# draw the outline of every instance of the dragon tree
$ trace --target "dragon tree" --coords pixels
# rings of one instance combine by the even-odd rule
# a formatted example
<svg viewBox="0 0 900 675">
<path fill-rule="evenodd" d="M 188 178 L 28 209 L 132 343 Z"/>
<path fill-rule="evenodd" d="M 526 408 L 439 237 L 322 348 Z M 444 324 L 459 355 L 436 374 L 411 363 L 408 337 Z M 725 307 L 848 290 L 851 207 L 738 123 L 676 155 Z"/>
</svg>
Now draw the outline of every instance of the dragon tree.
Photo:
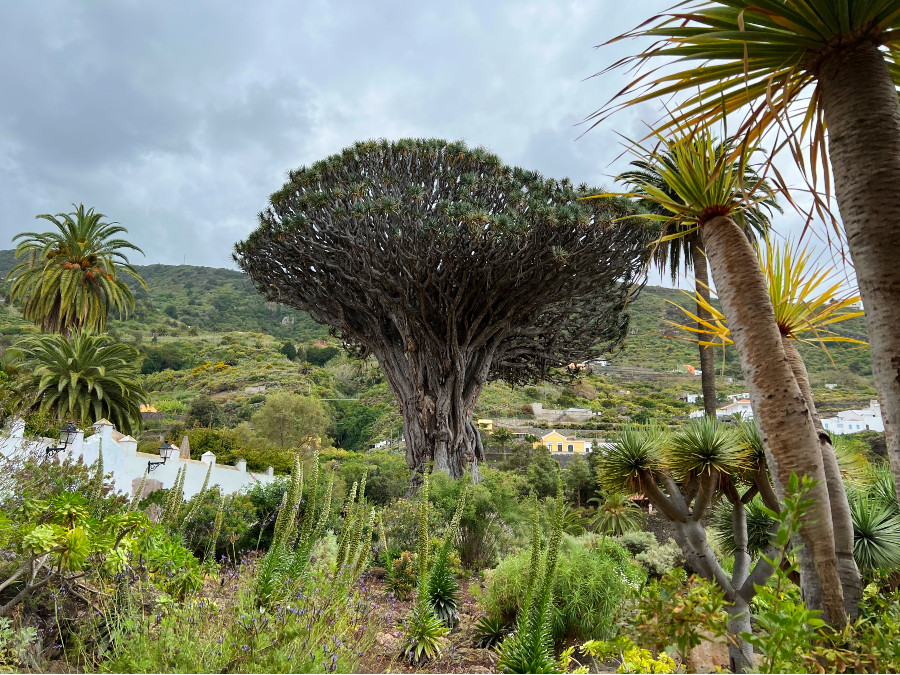
<svg viewBox="0 0 900 675">
<path fill-rule="evenodd" d="M 566 376 L 568 364 L 585 362 L 618 347 L 627 332 L 626 301 L 638 288 L 648 251 L 646 229 L 629 222 L 633 207 L 619 198 L 580 200 L 598 191 L 505 165 L 494 154 L 459 142 L 413 140 L 361 142 L 313 165 L 289 172 L 289 179 L 259 217 L 259 227 L 235 249 L 235 260 L 266 298 L 307 312 L 318 322 L 329 325 L 356 357 L 375 355 L 401 407 L 411 483 L 417 485 L 428 464 L 457 478 L 468 468 L 475 478 L 484 448 L 471 416 L 485 381 L 500 378 L 514 384 Z"/>
</svg>

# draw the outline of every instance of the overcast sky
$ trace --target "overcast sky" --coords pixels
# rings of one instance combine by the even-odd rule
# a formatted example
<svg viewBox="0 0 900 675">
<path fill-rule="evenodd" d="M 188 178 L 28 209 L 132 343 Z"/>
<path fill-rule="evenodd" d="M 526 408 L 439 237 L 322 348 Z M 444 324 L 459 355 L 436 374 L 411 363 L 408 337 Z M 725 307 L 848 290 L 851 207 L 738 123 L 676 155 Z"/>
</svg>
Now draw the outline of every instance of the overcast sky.
<svg viewBox="0 0 900 675">
<path fill-rule="evenodd" d="M 616 132 L 637 138 L 658 113 L 650 106 L 624 112 L 578 139 L 586 127 L 577 125 L 624 84 L 624 72 L 586 79 L 637 46 L 629 43 L 593 48 L 671 4 L 671 0 L 568 2 L 485 1 L 444 3 L 382 0 L 228 2 L 204 0 L 53 2 L 31 0 L 0 4 L 0 24 L 5 28 L 0 47 L 0 247 L 11 247 L 11 237 L 22 230 L 46 229 L 36 213 L 69 211 L 73 202 L 92 206 L 129 228 L 129 238 L 146 252 L 132 262 L 231 266 L 232 245 L 252 231 L 269 195 L 283 184 L 287 170 L 332 154 L 359 138 L 440 137 L 488 147 L 506 162 L 579 182 L 610 185 L 609 176 L 626 164 Z"/>
</svg>

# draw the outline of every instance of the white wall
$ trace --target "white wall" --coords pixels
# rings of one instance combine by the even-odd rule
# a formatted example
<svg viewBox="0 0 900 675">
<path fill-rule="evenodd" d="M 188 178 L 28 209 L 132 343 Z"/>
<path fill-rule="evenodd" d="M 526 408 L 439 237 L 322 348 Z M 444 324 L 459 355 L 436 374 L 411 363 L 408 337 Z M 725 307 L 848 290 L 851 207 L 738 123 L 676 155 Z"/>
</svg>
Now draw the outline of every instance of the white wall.
<svg viewBox="0 0 900 675">
<path fill-rule="evenodd" d="M 111 424 L 102 421 L 94 425 L 95 433 L 86 439 L 81 431 L 66 452 L 59 453 L 60 461 L 67 457 L 77 459 L 80 455 L 87 466 L 96 462 L 102 445 L 104 473 L 111 474 L 115 491 L 132 496 L 137 487 L 134 483 L 134 478 L 140 480 L 148 468 L 148 462 L 161 462 L 159 455 L 136 452 L 137 442 L 129 437 L 114 441 L 112 435 L 114 428 Z M 203 461 L 182 459 L 176 450 L 165 464 L 155 468 L 147 477 L 160 481 L 165 489 L 173 487 L 179 468 L 186 467 L 184 493 L 186 500 L 200 491 L 210 465 L 213 464 L 208 487 L 219 486 L 223 492 L 230 494 L 259 483 L 266 484 L 274 482 L 274 473 L 270 466 L 267 473 L 251 473 L 246 470 L 246 462 L 240 462 L 235 466 L 217 464 L 213 453 L 204 453 Z M 0 438 L 0 453 L 9 456 L 22 452 L 43 451 L 44 447 L 56 444 L 52 439 L 28 440 L 23 437 L 24 424 L 15 425 L 6 436 Z"/>
</svg>

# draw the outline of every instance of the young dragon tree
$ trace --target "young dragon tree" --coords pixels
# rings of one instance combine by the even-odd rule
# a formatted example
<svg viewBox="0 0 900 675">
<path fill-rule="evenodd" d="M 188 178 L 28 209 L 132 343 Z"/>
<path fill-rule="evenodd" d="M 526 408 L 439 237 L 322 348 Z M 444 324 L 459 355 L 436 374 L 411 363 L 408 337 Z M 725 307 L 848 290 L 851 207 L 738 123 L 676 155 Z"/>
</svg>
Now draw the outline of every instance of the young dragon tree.
<svg viewBox="0 0 900 675">
<path fill-rule="evenodd" d="M 846 609 L 851 618 L 855 618 L 862 591 L 860 574 L 854 559 L 854 534 L 852 514 L 837 454 L 817 412 L 806 367 L 796 344 L 800 342 L 825 347 L 826 343 L 853 343 L 864 346 L 866 342 L 850 337 L 836 334 L 831 328 L 838 323 L 863 316 L 863 312 L 854 310 L 860 297 L 842 290 L 842 285 L 832 268 L 815 269 L 813 256 L 807 248 L 787 242 L 779 246 L 767 239 L 764 246 L 757 246 L 758 267 L 763 271 L 785 354 L 809 409 L 817 434 L 824 467 L 834 534 L 838 568 L 842 583 Z M 705 309 L 708 321 L 681 308 L 698 326 L 679 326 L 685 330 L 698 333 L 706 344 L 733 344 L 725 316 L 697 293 L 694 301 Z"/>
<path fill-rule="evenodd" d="M 566 372 L 567 364 L 583 362 L 617 346 L 627 331 L 625 303 L 639 278 L 648 252 L 645 231 L 624 220 L 634 208 L 624 199 L 580 200 L 597 192 L 506 165 L 487 151 L 438 139 L 360 142 L 338 154 L 293 172 L 259 218 L 259 228 L 236 246 L 235 260 L 267 298 L 308 312 L 317 321 L 332 326 L 355 356 L 375 355 L 401 408 L 412 486 L 419 485 L 427 463 L 457 479 L 468 469 L 476 481 L 483 448 L 471 416 L 484 382 L 497 377 L 517 384 Z"/>
<path fill-rule="evenodd" d="M 798 537 L 803 541 L 800 554 L 804 562 L 804 597 L 811 609 L 823 609 L 823 617 L 830 625 L 844 625 L 847 617 L 839 574 L 826 475 L 819 439 L 808 400 L 791 367 L 755 251 L 735 216 L 772 197 L 762 182 L 745 185 L 743 167 L 751 160 L 753 148 L 732 142 L 718 143 L 706 128 L 690 130 L 682 127 L 668 137 L 659 136 L 659 148 L 646 153 L 677 199 L 652 184 L 642 184 L 636 196 L 653 201 L 670 213 L 670 217 L 646 215 L 670 223 L 692 223 L 701 234 L 714 282 L 737 349 L 776 490 L 782 494 L 791 474 L 812 479 L 814 486 L 808 494 L 814 505 L 806 512 Z M 678 228 L 671 237 L 683 236 L 685 231 Z"/>
<path fill-rule="evenodd" d="M 654 424 L 641 428 L 628 426 L 623 429 L 618 440 L 598 462 L 598 474 L 604 490 L 631 494 L 641 493 L 673 524 L 675 536 L 689 566 L 698 574 L 718 585 L 724 592 L 732 618 L 729 627 L 732 643 L 729 648 L 732 672 L 742 672 L 753 663 L 753 648 L 740 638 L 741 633 L 750 632 L 750 602 L 756 594 L 756 585 L 764 583 L 773 570 L 765 558 L 759 558 L 754 565 L 748 550 L 747 505 L 758 493 L 773 510 L 779 510 L 778 501 L 770 485 L 765 456 L 759 447 L 752 447 L 737 428 L 727 426 L 710 417 L 702 417 L 668 438 Z M 723 498 L 731 504 L 735 545 L 733 573 L 729 576 L 709 546 L 705 525 L 711 505 Z M 773 544 L 766 552 L 771 559 L 777 555 L 777 549 Z"/>
</svg>

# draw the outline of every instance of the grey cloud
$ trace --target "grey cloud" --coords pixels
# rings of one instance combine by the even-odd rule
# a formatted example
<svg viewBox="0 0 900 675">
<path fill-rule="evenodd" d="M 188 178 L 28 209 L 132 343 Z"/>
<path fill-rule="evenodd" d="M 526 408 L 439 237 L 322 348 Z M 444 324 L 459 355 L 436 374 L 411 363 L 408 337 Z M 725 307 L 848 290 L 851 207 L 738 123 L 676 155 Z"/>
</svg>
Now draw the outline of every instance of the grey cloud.
<svg viewBox="0 0 900 675">
<path fill-rule="evenodd" d="M 232 244 L 250 231 L 269 194 L 282 184 L 286 170 L 328 155 L 362 137 L 438 136 L 486 146 L 508 162 L 595 184 L 608 184 L 613 162 L 621 150 L 612 129 L 634 133 L 638 114 L 628 113 L 576 140 L 585 128 L 575 126 L 622 84 L 624 74 L 582 81 L 618 57 L 620 46 L 595 52 L 591 46 L 633 25 L 638 17 L 612 3 L 483 1 L 458 3 L 278 1 L 264 3 L 178 2 L 105 2 L 79 3 L 40 1 L 0 5 L 0 23 L 9 29 L 0 47 L 0 212 L 0 239 L 8 242 L 15 233 L 34 227 L 34 214 L 67 210 L 73 201 L 92 205 L 129 228 L 131 238 L 147 252 L 147 262 L 229 265 Z M 641 3 L 642 16 L 666 6 L 661 0 Z"/>
</svg>

